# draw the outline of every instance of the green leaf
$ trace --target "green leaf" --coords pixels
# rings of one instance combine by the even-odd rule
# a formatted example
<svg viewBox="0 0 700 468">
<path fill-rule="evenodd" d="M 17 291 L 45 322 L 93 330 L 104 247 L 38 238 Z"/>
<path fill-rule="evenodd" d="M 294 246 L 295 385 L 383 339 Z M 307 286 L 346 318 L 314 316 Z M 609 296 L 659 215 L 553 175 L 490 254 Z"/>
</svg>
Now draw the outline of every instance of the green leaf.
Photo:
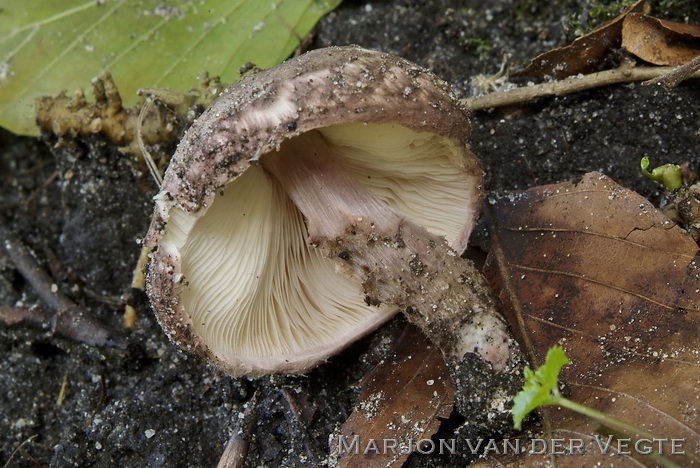
<svg viewBox="0 0 700 468">
<path fill-rule="evenodd" d="M 527 365 L 524 370 L 525 383 L 522 390 L 515 396 L 513 408 L 511 410 L 514 422 L 514 426 L 517 430 L 521 429 L 522 422 L 526 415 L 538 407 L 549 404 L 555 399 L 559 397 L 558 382 L 559 373 L 562 367 L 570 362 L 562 347 L 558 346 L 553 346 L 548 351 L 546 358 L 545 363 L 533 372 Z"/>
<path fill-rule="evenodd" d="M 111 72 L 127 107 L 137 101 L 136 90 L 145 87 L 165 87 L 184 92 L 196 85 L 198 74 L 204 71 L 220 76 L 223 82 L 233 82 L 239 78 L 238 69 L 248 61 L 263 69 L 273 66 L 286 59 L 322 16 L 339 4 L 341 0 L 94 0 L 32 1 L 0 0 L 0 125 L 20 134 L 36 134 L 33 106 L 36 96 L 55 95 L 64 89 L 70 93 L 89 86 L 92 78 L 104 70 Z"/>
</svg>

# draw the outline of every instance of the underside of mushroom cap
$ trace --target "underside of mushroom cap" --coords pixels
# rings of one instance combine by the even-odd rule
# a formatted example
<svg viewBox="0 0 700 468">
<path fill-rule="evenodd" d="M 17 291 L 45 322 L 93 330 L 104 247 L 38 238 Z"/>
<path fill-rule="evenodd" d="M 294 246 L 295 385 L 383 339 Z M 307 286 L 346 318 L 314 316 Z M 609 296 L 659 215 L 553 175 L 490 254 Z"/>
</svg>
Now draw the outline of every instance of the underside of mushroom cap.
<svg viewBox="0 0 700 468">
<path fill-rule="evenodd" d="M 184 136 L 175 153 L 163 183 L 161 194 L 170 194 L 176 203 L 193 216 L 209 205 L 218 191 L 257 161 L 262 155 L 279 147 L 283 141 L 311 130 L 344 123 L 394 123 L 419 132 L 430 132 L 463 146 L 463 153 L 455 156 L 453 164 L 474 182 L 474 200 L 480 196 L 482 173 L 477 159 L 466 146 L 472 129 L 466 111 L 452 94 L 447 84 L 425 69 L 394 55 L 366 50 L 353 45 L 315 50 L 243 80 L 228 88 L 197 120 Z"/>
<path fill-rule="evenodd" d="M 277 151 L 288 138 L 305 138 L 306 132 L 317 131 L 354 178 L 397 212 L 447 239 L 456 250 L 463 250 L 481 202 L 482 169 L 465 144 L 470 131 L 469 120 L 444 83 L 425 70 L 398 57 L 351 47 L 316 50 L 245 80 L 230 88 L 205 112 L 184 137 L 165 176 L 146 243 L 152 250 L 147 290 L 157 317 L 169 337 L 183 348 L 197 352 L 234 375 L 257 375 L 274 372 L 302 373 L 388 320 L 395 312 L 389 307 L 366 304 L 361 285 L 334 272 L 335 265 L 307 243 L 305 220 L 275 180 L 257 163 L 266 153 Z"/>
</svg>

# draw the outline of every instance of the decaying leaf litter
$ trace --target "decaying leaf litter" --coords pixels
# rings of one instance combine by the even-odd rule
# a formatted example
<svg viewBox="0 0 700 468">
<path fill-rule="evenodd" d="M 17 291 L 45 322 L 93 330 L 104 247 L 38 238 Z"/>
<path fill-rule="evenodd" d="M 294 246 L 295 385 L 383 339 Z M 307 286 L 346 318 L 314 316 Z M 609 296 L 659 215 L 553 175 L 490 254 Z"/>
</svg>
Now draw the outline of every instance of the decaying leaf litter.
<svg viewBox="0 0 700 468">
<path fill-rule="evenodd" d="M 548 348 L 555 343 L 565 347 L 572 362 L 563 375 L 570 398 L 657 433 L 669 434 L 686 441 L 687 457 L 673 460 L 680 466 L 689 466 L 700 449 L 699 429 L 693 415 L 700 404 L 697 392 L 700 289 L 698 281 L 697 246 L 693 239 L 640 196 L 621 187 L 600 173 L 589 173 L 578 182 L 534 188 L 519 194 L 514 202 L 500 200 L 488 211 L 493 234 L 490 257 L 486 269 L 500 290 L 513 324 L 519 324 L 523 341 L 536 362 L 542 362 Z M 568 432 L 579 435 L 589 432 L 593 423 L 568 411 L 545 410 L 543 429 L 563 436 Z"/>
<path fill-rule="evenodd" d="M 690 77 L 699 77 L 698 51 L 700 27 L 656 18 L 649 15 L 650 7 L 646 0 L 639 0 L 626 8 L 620 15 L 578 38 L 568 45 L 548 51 L 537 56 L 524 69 L 511 75 L 516 82 L 521 78 L 532 78 L 546 82 L 537 84 L 529 82 L 519 87 L 508 81 L 506 56 L 499 72 L 492 76 L 478 75 L 472 79 L 472 97 L 464 99 L 464 104 L 473 109 L 485 109 L 528 102 L 540 97 L 567 94 L 619 83 L 642 82 L 647 85 L 659 84 L 671 89 Z M 645 66 L 646 62 L 657 66 Z"/>
<path fill-rule="evenodd" d="M 429 438 L 439 429 L 440 421 L 449 418 L 453 408 L 454 388 L 447 368 L 439 352 L 414 325 L 408 325 L 393 330 L 394 334 L 390 335 L 394 347 L 389 355 L 363 376 L 361 382 L 359 400 L 350 416 L 343 424 L 338 434 L 333 434 L 330 439 L 331 460 L 337 461 L 338 467 L 363 466 L 402 466 L 412 451 L 408 446 L 416 441 Z M 341 445 L 340 441 L 352 440 L 355 435 L 361 435 L 364 440 L 396 439 L 397 451 L 379 455 L 350 452 L 343 449 L 347 444 Z"/>
<path fill-rule="evenodd" d="M 494 186 L 516 187 L 519 183 L 523 183 L 523 186 L 539 185 L 535 182 L 531 181 L 525 182 L 526 179 L 536 174 L 540 174 L 537 176 L 546 180 L 547 177 L 559 177 L 557 176 L 552 176 L 553 172 L 543 171 L 539 172 L 535 169 L 532 169 L 532 165 L 534 164 L 536 168 L 537 162 L 534 160 L 530 161 L 530 166 L 532 171 L 534 171 L 524 175 L 524 178 L 522 174 L 515 174 L 517 173 L 511 170 L 509 175 L 507 170 L 502 172 L 506 172 L 504 173 L 499 172 L 494 174 L 492 169 L 487 171 L 492 179 L 490 180 L 508 179 L 511 183 L 511 185 L 507 185 L 505 184 L 501 185 L 497 184 Z M 499 134 L 507 124 L 506 122 L 500 122 L 497 118 L 489 120 L 489 116 L 486 115 L 481 117 L 487 121 L 485 122 L 491 122 L 486 124 L 486 135 L 482 136 L 482 138 L 477 138 L 476 145 L 483 147 L 485 143 L 489 138 L 493 140 L 495 138 L 497 139 Z M 573 122 L 573 125 L 569 125 L 569 137 L 573 136 L 573 138 L 567 138 L 569 144 L 575 147 L 580 140 L 580 136 L 576 132 L 581 132 L 583 127 L 579 122 Z M 512 158 L 512 154 L 522 154 L 524 150 L 519 147 L 518 141 L 518 137 L 522 138 L 525 133 L 520 134 L 519 135 L 517 131 L 518 127 L 518 122 L 519 118 L 516 116 L 510 118 L 515 120 L 516 137 L 514 142 L 514 152 L 509 156 Z M 553 124 L 554 130 L 558 129 L 557 128 L 557 122 L 563 121 L 564 114 L 557 114 L 554 108 L 554 113 L 550 114 L 550 120 L 551 118 L 555 119 L 549 121 L 554 123 Z M 551 122 L 549 127 L 543 127 L 543 135 L 552 135 L 552 138 L 556 138 L 552 133 L 552 124 Z M 536 139 L 534 147 L 535 152 L 530 154 L 536 154 L 537 148 L 539 146 L 543 146 L 542 142 Z M 557 161 L 556 159 L 547 158 L 550 164 L 554 164 L 556 167 Z M 656 122 L 660 130 L 662 130 L 661 121 L 651 120 L 652 123 Z M 505 165 L 506 167 L 513 164 L 513 160 L 511 159 Z M 541 123 L 541 120 L 535 119 L 535 123 L 538 127 Z M 532 122 L 527 122 L 531 125 L 524 125 L 523 129 L 527 128 L 531 128 Z M 585 126 L 586 131 L 590 131 L 590 123 Z M 627 175 L 631 180 L 635 180 L 633 174 Z M 674 119 L 675 115 L 671 113 L 668 120 Z M 617 151 L 615 148 L 615 142 L 613 140 L 612 151 Z M 631 121 L 630 123 L 633 125 L 638 125 L 638 122 Z M 494 137 L 493 135 L 489 136 L 487 135 L 493 131 L 496 136 Z M 599 113 L 604 113 L 605 109 L 599 109 Z M 571 148 L 566 148 L 563 150 L 571 152 Z M 665 135 L 662 135 L 657 138 L 663 139 Z M 681 120 L 680 125 L 686 123 Z M 679 92 L 687 92 L 687 90 L 682 90 Z M 628 114 L 627 118 L 629 121 L 629 116 L 633 114 Z M 625 175 L 624 169 L 621 174 Z M 482 123 L 476 125 L 484 125 L 483 121 Z M 633 163 L 631 167 L 636 167 Z M 595 170 L 595 166 L 590 168 Z M 620 145 L 619 140 L 616 144 Z M 518 156 L 514 157 L 517 161 Z M 654 189 L 647 188 L 650 191 Z M 576 105 L 575 101 L 572 105 Z M 657 109 L 657 112 L 661 112 L 661 111 Z M 519 182 L 520 179 L 524 182 Z M 610 103 L 606 108 L 611 105 Z M 635 92 L 633 90 L 629 92 Z M 571 103 L 569 100 L 569 106 Z M 659 131 L 659 134 L 663 132 Z M 574 176 L 569 178 L 575 178 Z M 562 177 L 563 179 L 567 177 Z M 554 101 L 556 103 L 558 102 Z"/>
</svg>

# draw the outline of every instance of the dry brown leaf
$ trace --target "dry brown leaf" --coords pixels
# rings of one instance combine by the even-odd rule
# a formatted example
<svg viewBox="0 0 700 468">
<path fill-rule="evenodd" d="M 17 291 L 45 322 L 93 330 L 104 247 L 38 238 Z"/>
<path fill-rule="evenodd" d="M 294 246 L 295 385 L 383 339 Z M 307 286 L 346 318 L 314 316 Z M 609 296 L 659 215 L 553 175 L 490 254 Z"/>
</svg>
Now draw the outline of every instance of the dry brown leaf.
<svg viewBox="0 0 700 468">
<path fill-rule="evenodd" d="M 634 4 L 628 7 L 616 18 L 603 24 L 587 34 L 578 38 L 570 45 L 548 51 L 534 58 L 525 70 L 513 76 L 530 76 L 545 79 L 562 79 L 573 75 L 590 73 L 598 70 L 605 59 L 613 50 L 619 48 L 621 43 L 621 33 L 623 21 L 628 14 L 636 12 L 645 13 L 649 11 L 649 7 L 644 0 L 640 0 Z"/>
<path fill-rule="evenodd" d="M 625 17 L 622 28 L 622 47 L 641 59 L 656 65 L 663 65 L 674 66 L 686 63 L 700 54 L 700 27 L 658 19 L 644 14 L 632 13 Z"/>
<path fill-rule="evenodd" d="M 343 425 L 339 434 L 331 438 L 331 458 L 337 457 L 337 467 L 397 467 L 402 465 L 410 454 L 409 445 L 413 448 L 420 440 L 429 439 L 439 429 L 440 421 L 436 418 L 448 418 L 453 408 L 454 390 L 448 370 L 440 353 L 415 326 L 407 324 L 395 341 L 394 348 L 387 357 L 364 376 L 360 384 L 361 391 L 358 403 L 349 418 Z M 351 445 L 357 435 L 357 445 Z"/>
<path fill-rule="evenodd" d="M 700 343 L 700 273 L 695 242 L 642 197 L 617 185 L 603 174 L 590 173 L 577 184 L 570 183 L 534 188 L 518 194 L 514 201 L 502 200 L 489 207 L 492 246 L 486 270 L 495 290 L 499 291 L 511 323 L 534 366 L 542 364 L 548 348 L 555 344 L 563 345 L 572 363 L 563 369 L 562 378 L 570 399 L 642 427 L 664 437 L 684 439 L 685 457 L 671 457 L 681 466 L 687 466 L 700 450 Z M 542 413 L 545 438 L 562 437 L 563 431 L 591 435 L 594 422 L 569 411 L 548 407 Z M 568 466 L 583 461 L 578 457 L 556 456 L 556 466 Z M 630 458 L 617 456 L 618 466 L 637 462 Z M 512 466 L 522 466 L 523 458 L 517 458 Z"/>
</svg>

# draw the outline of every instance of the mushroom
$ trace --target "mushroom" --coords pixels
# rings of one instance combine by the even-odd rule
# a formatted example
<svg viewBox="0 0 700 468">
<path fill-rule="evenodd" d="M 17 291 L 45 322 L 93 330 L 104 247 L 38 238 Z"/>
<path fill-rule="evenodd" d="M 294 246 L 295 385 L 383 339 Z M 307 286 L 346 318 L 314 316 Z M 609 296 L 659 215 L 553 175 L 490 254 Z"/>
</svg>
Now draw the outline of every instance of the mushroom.
<svg viewBox="0 0 700 468">
<path fill-rule="evenodd" d="M 464 380 L 465 368 L 480 368 L 487 378 L 514 368 L 520 361 L 518 348 L 496 310 L 496 302 L 481 274 L 459 254 L 465 249 L 482 200 L 482 169 L 466 142 L 471 131 L 468 117 L 445 83 L 427 71 L 396 56 L 349 46 L 316 50 L 259 73 L 227 89 L 185 134 L 165 175 L 146 243 L 152 249 L 147 291 L 160 324 L 174 343 L 207 358 L 234 376 L 273 373 L 303 373 L 385 322 L 399 309 L 423 329 L 444 354 L 456 381 Z"/>
</svg>

